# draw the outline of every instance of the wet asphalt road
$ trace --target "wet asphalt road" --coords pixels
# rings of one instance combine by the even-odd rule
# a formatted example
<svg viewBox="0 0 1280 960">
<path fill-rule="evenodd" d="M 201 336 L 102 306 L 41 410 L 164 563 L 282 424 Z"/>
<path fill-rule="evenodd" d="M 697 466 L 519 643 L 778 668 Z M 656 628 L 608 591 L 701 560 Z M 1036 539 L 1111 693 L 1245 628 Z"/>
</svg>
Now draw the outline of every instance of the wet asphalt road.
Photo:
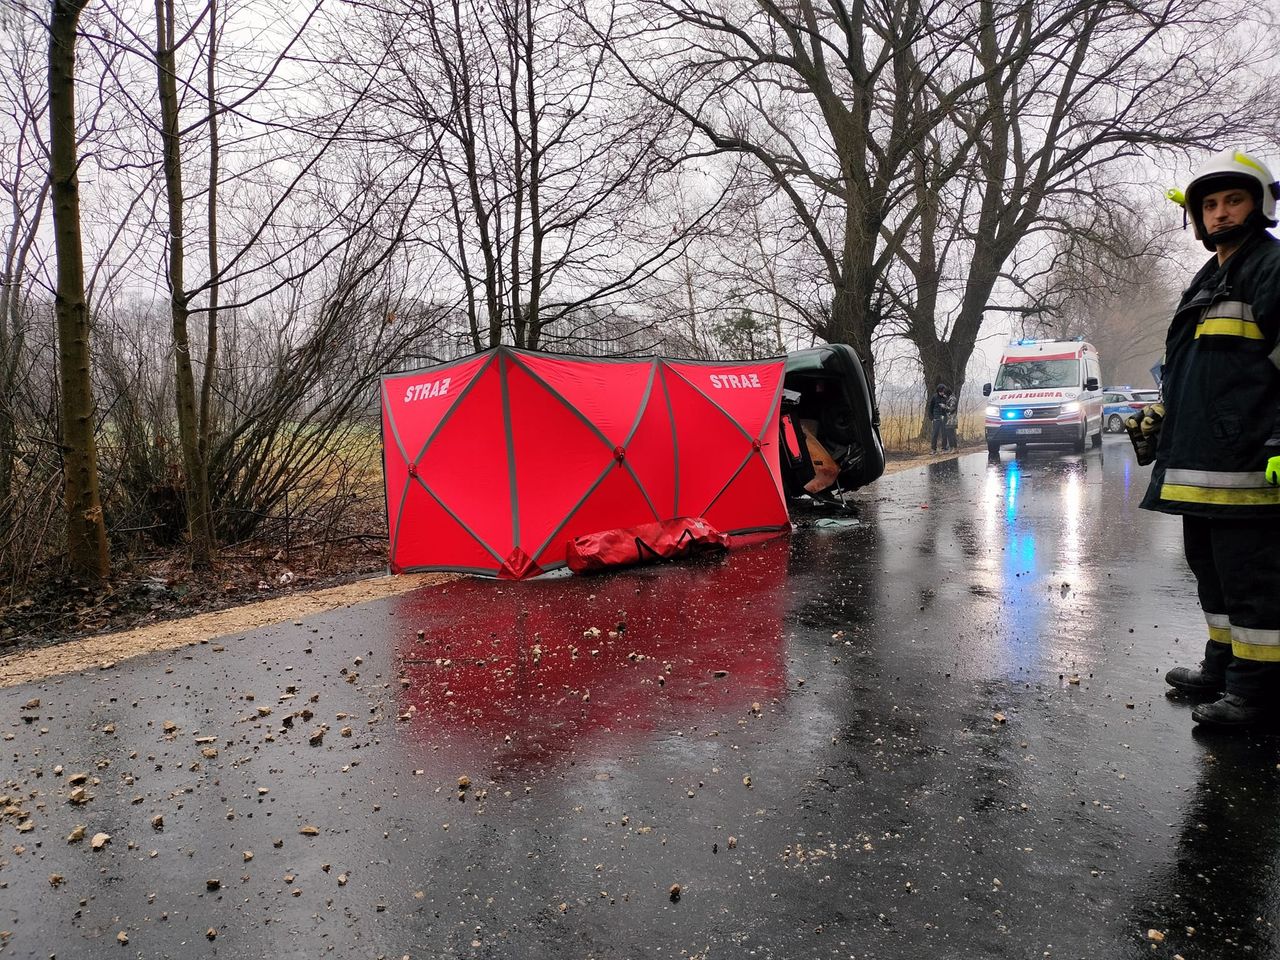
<svg viewBox="0 0 1280 960">
<path fill-rule="evenodd" d="M 1278 739 L 1195 735 L 1187 703 L 1167 700 L 1161 674 L 1171 664 L 1197 662 L 1205 631 L 1181 555 L 1178 521 L 1137 511 L 1145 480 L 1122 439 L 1109 437 L 1101 453 L 971 456 L 888 478 L 864 494 L 860 526 L 815 528 L 714 561 L 645 569 L 601 578 L 512 583 L 462 582 L 1 692 L 0 957 L 781 958 L 1277 957 Z"/>
</svg>

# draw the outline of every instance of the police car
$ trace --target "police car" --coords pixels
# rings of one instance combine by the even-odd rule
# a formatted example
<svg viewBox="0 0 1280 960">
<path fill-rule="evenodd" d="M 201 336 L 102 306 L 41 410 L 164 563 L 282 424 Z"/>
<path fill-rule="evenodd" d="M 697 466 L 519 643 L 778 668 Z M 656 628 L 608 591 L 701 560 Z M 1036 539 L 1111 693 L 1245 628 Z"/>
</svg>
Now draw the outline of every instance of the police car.
<svg viewBox="0 0 1280 960">
<path fill-rule="evenodd" d="M 1103 422 L 1105 431 L 1116 433 L 1124 431 L 1124 420 L 1134 412 L 1160 400 L 1160 391 L 1153 389 L 1135 389 L 1129 386 L 1104 387 L 1103 400 Z"/>
</svg>

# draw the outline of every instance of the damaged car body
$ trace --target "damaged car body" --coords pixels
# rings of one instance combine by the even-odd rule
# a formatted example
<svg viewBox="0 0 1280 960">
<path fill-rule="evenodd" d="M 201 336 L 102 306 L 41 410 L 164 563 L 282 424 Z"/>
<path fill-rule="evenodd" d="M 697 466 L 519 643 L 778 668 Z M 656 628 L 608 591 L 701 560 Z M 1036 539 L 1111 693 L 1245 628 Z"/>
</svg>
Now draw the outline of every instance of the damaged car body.
<svg viewBox="0 0 1280 960">
<path fill-rule="evenodd" d="M 879 415 L 861 359 L 850 345 L 827 344 L 789 353 L 786 357 L 780 428 L 780 467 L 787 498 L 794 505 L 847 506 L 847 495 L 881 477 L 886 463 L 879 430 Z"/>
</svg>

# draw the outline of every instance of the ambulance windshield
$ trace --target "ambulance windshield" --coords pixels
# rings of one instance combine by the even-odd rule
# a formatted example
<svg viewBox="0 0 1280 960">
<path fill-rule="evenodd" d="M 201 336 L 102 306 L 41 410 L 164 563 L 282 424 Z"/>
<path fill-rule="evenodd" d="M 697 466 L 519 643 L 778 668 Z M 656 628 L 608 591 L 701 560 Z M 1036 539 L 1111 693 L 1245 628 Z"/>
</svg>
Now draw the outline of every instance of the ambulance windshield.
<svg viewBox="0 0 1280 960">
<path fill-rule="evenodd" d="M 1000 366 L 993 390 L 1060 388 L 1079 387 L 1079 359 L 1063 359 L 1047 360 L 1027 359 L 1025 360 L 1007 361 Z"/>
</svg>

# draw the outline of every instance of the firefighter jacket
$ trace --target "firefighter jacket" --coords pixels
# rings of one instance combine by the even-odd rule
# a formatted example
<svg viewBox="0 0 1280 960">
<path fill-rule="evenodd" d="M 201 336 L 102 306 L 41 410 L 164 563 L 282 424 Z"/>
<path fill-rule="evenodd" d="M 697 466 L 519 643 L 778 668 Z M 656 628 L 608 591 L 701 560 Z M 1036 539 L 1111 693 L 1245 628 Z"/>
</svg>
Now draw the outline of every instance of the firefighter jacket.
<svg viewBox="0 0 1280 960">
<path fill-rule="evenodd" d="M 1165 415 L 1158 439 L 1151 482 L 1141 507 L 1164 512 L 1205 517 L 1280 517 L 1280 488 L 1267 483 L 1264 468 L 1269 457 L 1280 454 L 1280 298 L 1280 242 L 1260 231 L 1220 266 L 1214 257 L 1198 273 L 1180 301 L 1168 331 L 1162 381 Z"/>
</svg>

